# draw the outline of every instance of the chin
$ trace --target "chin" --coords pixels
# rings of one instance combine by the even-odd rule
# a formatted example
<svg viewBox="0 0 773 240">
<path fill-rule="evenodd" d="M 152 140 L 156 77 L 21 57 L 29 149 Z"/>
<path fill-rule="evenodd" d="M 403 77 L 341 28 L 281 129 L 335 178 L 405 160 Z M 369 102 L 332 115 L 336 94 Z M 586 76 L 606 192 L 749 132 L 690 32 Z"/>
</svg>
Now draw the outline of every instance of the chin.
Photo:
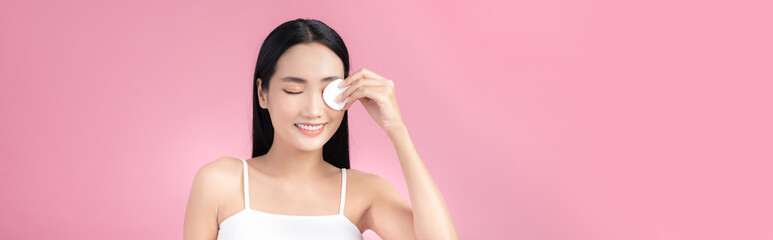
<svg viewBox="0 0 773 240">
<path fill-rule="evenodd" d="M 309 137 L 301 134 L 296 136 L 294 143 L 295 147 L 300 150 L 309 152 L 318 150 L 323 148 L 323 147 L 332 136 L 322 136 L 326 134 L 323 133 L 315 137 Z"/>
<path fill-rule="evenodd" d="M 318 142 L 314 140 L 304 139 L 300 139 L 302 140 L 296 141 L 295 146 L 300 150 L 308 152 L 314 151 L 322 149 L 325 143 L 326 142 Z"/>
</svg>

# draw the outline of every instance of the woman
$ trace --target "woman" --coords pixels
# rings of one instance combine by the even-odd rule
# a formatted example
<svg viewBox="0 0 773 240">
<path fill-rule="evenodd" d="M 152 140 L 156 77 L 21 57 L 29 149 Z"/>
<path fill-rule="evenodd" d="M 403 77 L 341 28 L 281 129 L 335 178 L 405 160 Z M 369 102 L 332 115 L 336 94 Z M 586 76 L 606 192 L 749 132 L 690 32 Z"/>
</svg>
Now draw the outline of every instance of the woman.
<svg viewBox="0 0 773 240">
<path fill-rule="evenodd" d="M 384 239 L 458 239 L 449 211 L 442 196 L 421 160 L 408 134 L 397 104 L 393 82 L 367 69 L 361 69 L 349 76 L 349 60 L 347 48 L 338 34 L 322 22 L 315 20 L 296 19 L 282 24 L 272 31 L 263 42 L 258 57 L 253 84 L 253 158 L 247 159 L 224 157 L 204 165 L 195 176 L 185 216 L 184 238 L 188 240 L 199 239 L 362 239 L 361 233 L 370 229 Z M 349 168 L 348 131 L 348 108 L 358 99 L 370 115 L 391 139 L 397 153 L 409 190 L 411 205 L 384 179 L 376 175 Z M 348 87 L 336 101 L 346 103 L 342 110 L 335 110 L 324 103 L 322 94 L 327 84 L 338 78 L 345 80 L 338 87 Z"/>
</svg>

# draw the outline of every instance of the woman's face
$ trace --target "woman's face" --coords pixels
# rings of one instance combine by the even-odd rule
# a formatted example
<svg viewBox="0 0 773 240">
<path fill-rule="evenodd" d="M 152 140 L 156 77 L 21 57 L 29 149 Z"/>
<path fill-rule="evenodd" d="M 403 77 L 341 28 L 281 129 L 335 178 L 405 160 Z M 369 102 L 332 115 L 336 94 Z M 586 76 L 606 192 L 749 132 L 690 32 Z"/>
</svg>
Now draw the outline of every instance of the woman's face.
<svg viewBox="0 0 773 240">
<path fill-rule="evenodd" d="M 314 42 L 297 44 L 287 49 L 277 61 L 275 74 L 271 77 L 268 91 L 260 86 L 262 79 L 257 79 L 260 107 L 269 111 L 274 130 L 275 140 L 283 141 L 305 151 L 312 151 L 320 149 L 333 135 L 339 127 L 344 115 L 344 111 L 335 110 L 326 105 L 323 99 L 322 93 L 327 84 L 338 78 L 344 79 L 344 69 L 342 60 L 331 50 L 321 43 Z M 325 123 L 320 133 L 313 136 L 304 133 L 297 123 Z"/>
</svg>

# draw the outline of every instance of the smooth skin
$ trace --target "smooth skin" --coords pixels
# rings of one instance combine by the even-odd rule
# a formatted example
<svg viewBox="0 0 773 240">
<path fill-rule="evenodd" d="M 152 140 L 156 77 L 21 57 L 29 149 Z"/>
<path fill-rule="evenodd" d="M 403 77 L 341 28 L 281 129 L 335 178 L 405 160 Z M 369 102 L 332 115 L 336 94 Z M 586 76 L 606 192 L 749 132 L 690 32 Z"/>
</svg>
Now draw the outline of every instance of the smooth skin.
<svg viewBox="0 0 773 240">
<path fill-rule="evenodd" d="M 383 239 L 458 239 L 449 210 L 440 192 L 414 147 L 397 105 L 394 82 L 369 70 L 361 69 L 346 78 L 339 86 L 350 86 L 337 101 L 349 98 L 343 110 L 337 111 L 327 106 L 322 97 L 322 91 L 328 83 L 337 78 L 343 78 L 343 64 L 336 54 L 321 43 L 302 43 L 289 48 L 279 59 L 269 89 L 258 88 L 259 105 L 270 112 L 275 131 L 273 143 L 267 154 L 247 160 L 250 191 L 250 209 L 283 215 L 332 215 L 338 212 L 341 178 L 341 170 L 322 160 L 322 147 L 332 136 L 341 124 L 344 112 L 356 101 L 360 101 L 372 118 L 389 136 L 396 151 L 408 188 L 411 204 L 406 201 L 389 182 L 377 175 L 347 168 L 347 187 L 344 214 L 361 232 L 371 229 Z M 194 177 L 184 221 L 184 240 L 217 239 L 218 225 L 229 217 L 244 209 L 241 159 L 224 157 L 202 166 Z M 324 131 L 315 137 L 303 135 L 293 123 L 326 123 Z M 256 79 L 259 86 L 262 80 Z M 288 76 L 295 80 L 286 80 Z"/>
</svg>

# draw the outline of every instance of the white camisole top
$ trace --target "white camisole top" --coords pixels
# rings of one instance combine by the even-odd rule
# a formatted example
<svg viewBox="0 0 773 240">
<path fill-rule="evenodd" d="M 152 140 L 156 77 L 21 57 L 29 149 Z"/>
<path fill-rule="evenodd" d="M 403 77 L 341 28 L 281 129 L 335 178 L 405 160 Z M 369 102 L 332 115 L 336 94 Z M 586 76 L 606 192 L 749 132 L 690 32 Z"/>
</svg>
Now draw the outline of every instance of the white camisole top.
<svg viewBox="0 0 773 240">
<path fill-rule="evenodd" d="M 246 160 L 242 159 L 244 168 L 244 198 L 245 208 L 224 220 L 219 226 L 217 240 L 246 240 L 273 239 L 296 240 L 314 239 L 319 240 L 333 239 L 340 240 L 363 240 L 360 230 L 343 214 L 345 204 L 346 182 L 346 169 L 341 167 L 342 181 L 339 211 L 337 215 L 323 215 L 309 216 L 274 214 L 250 209 L 249 204 L 248 166 Z"/>
</svg>

